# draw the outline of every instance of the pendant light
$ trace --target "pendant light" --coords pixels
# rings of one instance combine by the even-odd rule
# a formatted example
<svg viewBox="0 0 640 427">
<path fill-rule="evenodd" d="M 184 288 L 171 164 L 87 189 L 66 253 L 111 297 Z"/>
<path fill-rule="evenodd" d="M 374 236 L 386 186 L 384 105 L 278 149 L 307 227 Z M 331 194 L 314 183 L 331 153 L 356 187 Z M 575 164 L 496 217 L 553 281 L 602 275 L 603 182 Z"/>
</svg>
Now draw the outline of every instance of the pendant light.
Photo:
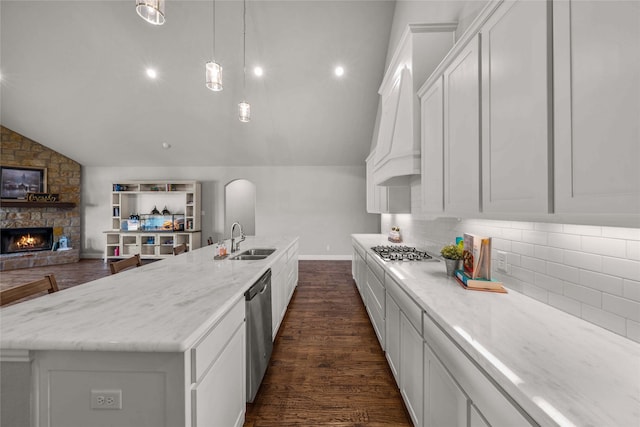
<svg viewBox="0 0 640 427">
<path fill-rule="evenodd" d="M 212 61 L 206 63 L 205 68 L 205 73 L 206 87 L 213 91 L 223 91 L 222 76 L 222 68 L 215 60 L 215 26 L 216 22 L 215 7 L 215 0 L 213 0 L 213 57 Z"/>
<path fill-rule="evenodd" d="M 136 0 L 136 11 L 138 15 L 146 21 L 154 25 L 160 25 L 164 24 L 165 20 L 165 0 Z"/>
<path fill-rule="evenodd" d="M 246 0 L 243 0 L 243 97 L 246 96 Z M 251 118 L 250 109 L 250 105 L 247 101 L 243 101 L 238 104 L 239 120 L 242 122 L 249 122 Z"/>
</svg>

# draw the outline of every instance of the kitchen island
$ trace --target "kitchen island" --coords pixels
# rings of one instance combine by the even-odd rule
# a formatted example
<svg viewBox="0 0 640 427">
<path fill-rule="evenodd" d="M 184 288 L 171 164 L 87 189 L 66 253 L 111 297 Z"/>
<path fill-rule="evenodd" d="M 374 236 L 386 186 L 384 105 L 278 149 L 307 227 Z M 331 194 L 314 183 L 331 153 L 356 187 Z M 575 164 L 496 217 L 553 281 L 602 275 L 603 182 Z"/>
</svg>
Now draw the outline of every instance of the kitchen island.
<svg viewBox="0 0 640 427">
<path fill-rule="evenodd" d="M 245 385 L 245 317 L 244 292 L 270 267 L 274 277 L 286 277 L 297 283 L 297 238 L 276 237 L 266 238 L 247 237 L 240 248 L 275 248 L 276 252 L 261 261 L 214 260 L 214 246 L 209 246 L 88 283 L 80 286 L 4 308 L 0 312 L 0 346 L 3 375 L 2 393 L 5 410 L 10 407 L 24 420 L 25 404 L 33 425 L 70 426 L 91 425 L 172 426 L 242 425 L 244 419 Z M 104 405 L 104 396 L 121 409 Z"/>
<path fill-rule="evenodd" d="M 454 418 L 466 425 L 466 419 L 473 426 L 499 425 L 588 426 L 640 426 L 640 344 L 513 291 L 503 294 L 465 290 L 452 278 L 446 276 L 444 262 L 412 261 L 384 261 L 371 250 L 373 246 L 389 244 L 385 235 L 352 235 L 354 248 L 354 276 L 392 370 L 400 372 L 396 378 L 411 415 L 417 425 L 456 425 Z M 401 352 L 399 360 L 393 358 L 398 345 L 403 350 L 412 348 L 409 358 Z M 438 249 L 416 246 L 436 254 Z M 400 317 L 400 326 L 393 325 L 393 319 Z M 380 306 L 384 316 L 376 314 Z"/>
</svg>

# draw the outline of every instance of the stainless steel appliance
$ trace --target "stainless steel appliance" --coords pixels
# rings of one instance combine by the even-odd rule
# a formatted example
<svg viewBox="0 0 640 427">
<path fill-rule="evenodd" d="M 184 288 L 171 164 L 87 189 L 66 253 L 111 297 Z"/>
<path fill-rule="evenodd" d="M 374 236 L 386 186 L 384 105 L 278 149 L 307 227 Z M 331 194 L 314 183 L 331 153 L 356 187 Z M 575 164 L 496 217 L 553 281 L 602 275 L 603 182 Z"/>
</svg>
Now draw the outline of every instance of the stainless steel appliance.
<svg viewBox="0 0 640 427">
<path fill-rule="evenodd" d="M 245 293 L 246 309 L 246 327 L 247 365 L 246 384 L 247 402 L 253 402 L 269 363 L 273 347 L 272 336 L 271 285 L 271 271 L 270 269 Z"/>
<path fill-rule="evenodd" d="M 385 261 L 438 261 L 438 259 L 434 258 L 425 251 L 416 250 L 416 248 L 403 245 L 381 245 L 370 248 Z"/>
</svg>

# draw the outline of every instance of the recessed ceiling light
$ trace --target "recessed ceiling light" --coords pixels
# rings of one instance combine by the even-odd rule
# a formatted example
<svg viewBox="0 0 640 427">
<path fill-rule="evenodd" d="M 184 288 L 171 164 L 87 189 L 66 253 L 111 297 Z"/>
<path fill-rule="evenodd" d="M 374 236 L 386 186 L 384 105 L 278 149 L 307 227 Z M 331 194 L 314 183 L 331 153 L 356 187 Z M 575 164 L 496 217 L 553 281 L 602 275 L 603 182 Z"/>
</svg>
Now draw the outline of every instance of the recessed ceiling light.
<svg viewBox="0 0 640 427">
<path fill-rule="evenodd" d="M 163 141 L 162 146 L 164 149 L 169 149 L 171 148 L 171 144 L 167 143 L 168 142 L 164 142 Z"/>
<path fill-rule="evenodd" d="M 263 76 L 264 71 L 263 70 L 260 66 L 255 66 L 253 72 L 254 70 L 254 75 L 259 77 Z"/>
<path fill-rule="evenodd" d="M 149 68 L 147 68 L 146 71 L 147 76 L 152 79 L 154 79 L 157 77 L 157 73 L 155 69 Z"/>
<path fill-rule="evenodd" d="M 345 71 L 343 67 L 341 66 L 336 66 L 334 70 L 334 74 L 339 77 L 343 76 Z"/>
</svg>

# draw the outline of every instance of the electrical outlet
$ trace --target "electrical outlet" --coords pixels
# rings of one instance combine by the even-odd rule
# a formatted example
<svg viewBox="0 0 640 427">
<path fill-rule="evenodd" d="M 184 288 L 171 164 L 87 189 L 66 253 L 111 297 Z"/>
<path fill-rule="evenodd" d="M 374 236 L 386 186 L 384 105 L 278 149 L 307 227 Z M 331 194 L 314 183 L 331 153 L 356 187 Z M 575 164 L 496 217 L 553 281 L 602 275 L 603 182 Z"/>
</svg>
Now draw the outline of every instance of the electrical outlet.
<svg viewBox="0 0 640 427">
<path fill-rule="evenodd" d="M 497 251 L 497 270 L 503 272 L 507 273 L 507 253 L 503 251 Z"/>
<path fill-rule="evenodd" d="M 118 410 L 122 409 L 122 390 L 91 390 L 91 409 L 105 409 Z"/>
</svg>

